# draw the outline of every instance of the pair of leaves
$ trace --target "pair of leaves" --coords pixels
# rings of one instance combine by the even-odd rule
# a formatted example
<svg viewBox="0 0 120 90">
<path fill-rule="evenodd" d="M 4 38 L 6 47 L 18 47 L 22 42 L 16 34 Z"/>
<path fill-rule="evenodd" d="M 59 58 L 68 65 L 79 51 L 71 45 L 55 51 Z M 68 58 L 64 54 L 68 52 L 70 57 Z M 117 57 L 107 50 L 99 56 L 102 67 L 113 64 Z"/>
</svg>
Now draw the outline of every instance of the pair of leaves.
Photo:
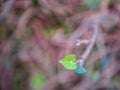
<svg viewBox="0 0 120 90">
<path fill-rule="evenodd" d="M 59 61 L 64 67 L 70 70 L 74 70 L 79 66 L 74 62 L 76 59 L 76 55 L 74 54 L 70 54 L 72 55 L 68 55 L 64 57 L 64 58 Z"/>
<path fill-rule="evenodd" d="M 76 55 L 75 54 L 71 54 L 64 57 L 64 58 L 59 61 L 59 63 L 61 63 L 66 69 L 70 70 L 74 70 L 76 73 L 81 74 L 85 73 L 86 71 L 86 69 L 81 66 L 79 66 L 75 63 L 76 57 Z"/>
</svg>

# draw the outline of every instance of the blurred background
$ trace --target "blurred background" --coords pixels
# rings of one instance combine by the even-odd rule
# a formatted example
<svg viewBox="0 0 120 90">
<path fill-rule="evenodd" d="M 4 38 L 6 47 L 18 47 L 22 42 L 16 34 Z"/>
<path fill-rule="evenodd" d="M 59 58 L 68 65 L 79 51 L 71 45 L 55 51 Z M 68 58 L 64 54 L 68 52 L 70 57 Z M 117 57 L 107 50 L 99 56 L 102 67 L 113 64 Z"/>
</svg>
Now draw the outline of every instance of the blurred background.
<svg viewBox="0 0 120 90">
<path fill-rule="evenodd" d="M 0 90 L 120 90 L 120 0 L 0 0 Z M 78 74 L 73 71 L 68 70 L 63 67 L 58 61 L 64 57 L 68 54 L 72 53 L 76 54 L 79 59 L 80 57 L 90 43 L 89 44 L 89 40 L 92 35 L 93 30 L 92 23 L 95 20 L 99 20 L 99 34 L 98 32 L 96 43 L 90 54 L 87 59 L 84 66 L 87 71 L 85 74 Z M 80 35 L 83 31 L 84 33 Z"/>
</svg>

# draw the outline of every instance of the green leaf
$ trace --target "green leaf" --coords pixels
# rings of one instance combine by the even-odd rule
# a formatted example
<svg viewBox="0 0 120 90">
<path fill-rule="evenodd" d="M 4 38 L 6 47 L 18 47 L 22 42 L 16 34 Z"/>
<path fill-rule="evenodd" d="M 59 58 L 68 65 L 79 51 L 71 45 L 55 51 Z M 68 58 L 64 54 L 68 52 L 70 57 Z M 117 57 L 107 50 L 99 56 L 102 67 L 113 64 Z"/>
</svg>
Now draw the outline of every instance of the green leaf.
<svg viewBox="0 0 120 90">
<path fill-rule="evenodd" d="M 30 79 L 30 85 L 33 87 L 38 87 L 42 86 L 45 80 L 41 75 L 35 74 L 31 76 Z"/>
<path fill-rule="evenodd" d="M 76 60 L 76 55 L 75 54 L 71 54 L 64 57 L 64 58 L 59 61 L 59 63 L 60 63 L 67 69 L 71 70 L 75 70 L 78 66 L 74 61 Z"/>
</svg>

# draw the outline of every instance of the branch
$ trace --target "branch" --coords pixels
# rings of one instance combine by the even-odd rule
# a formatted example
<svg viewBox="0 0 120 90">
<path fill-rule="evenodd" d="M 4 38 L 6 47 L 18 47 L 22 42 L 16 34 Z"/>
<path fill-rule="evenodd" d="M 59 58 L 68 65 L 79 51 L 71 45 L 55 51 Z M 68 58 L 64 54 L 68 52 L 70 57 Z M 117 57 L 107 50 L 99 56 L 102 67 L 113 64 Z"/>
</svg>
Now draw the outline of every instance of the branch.
<svg viewBox="0 0 120 90">
<path fill-rule="evenodd" d="M 88 29 L 90 25 L 90 21 L 86 22 L 85 22 L 80 26 L 78 28 L 72 35 L 71 37 L 70 35 L 70 38 L 68 40 L 65 54 L 67 54 L 71 52 L 73 46 L 77 39 L 83 35 L 83 33 L 85 33 Z"/>
<path fill-rule="evenodd" d="M 83 65 L 88 57 L 95 43 L 97 35 L 99 28 L 98 23 L 95 23 L 93 26 L 93 31 L 94 29 L 93 34 L 90 41 L 91 41 L 91 42 L 83 54 L 80 59 L 76 60 L 76 63 L 81 66 L 83 66 Z"/>
</svg>

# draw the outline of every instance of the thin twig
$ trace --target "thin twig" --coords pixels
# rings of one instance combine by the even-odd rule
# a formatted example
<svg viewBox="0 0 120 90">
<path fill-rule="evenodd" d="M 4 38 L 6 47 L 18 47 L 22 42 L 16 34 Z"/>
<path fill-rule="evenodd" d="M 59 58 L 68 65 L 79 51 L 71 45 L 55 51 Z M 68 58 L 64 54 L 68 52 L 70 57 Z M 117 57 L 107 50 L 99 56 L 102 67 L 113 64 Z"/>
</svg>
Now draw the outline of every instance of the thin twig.
<svg viewBox="0 0 120 90">
<path fill-rule="evenodd" d="M 83 35 L 83 33 L 87 31 L 90 25 L 90 23 L 88 22 L 83 23 L 81 26 L 78 27 L 78 28 L 72 35 L 68 40 L 65 54 L 67 54 L 71 52 L 73 46 L 77 39 Z"/>
<path fill-rule="evenodd" d="M 83 54 L 80 59 L 76 60 L 76 63 L 81 66 L 83 66 L 84 63 L 88 57 L 95 43 L 97 35 L 99 28 L 98 24 L 96 22 L 93 26 L 93 31 L 94 29 L 93 34 L 91 40 L 90 39 L 91 43 L 89 45 L 86 49 L 84 53 Z"/>
</svg>

